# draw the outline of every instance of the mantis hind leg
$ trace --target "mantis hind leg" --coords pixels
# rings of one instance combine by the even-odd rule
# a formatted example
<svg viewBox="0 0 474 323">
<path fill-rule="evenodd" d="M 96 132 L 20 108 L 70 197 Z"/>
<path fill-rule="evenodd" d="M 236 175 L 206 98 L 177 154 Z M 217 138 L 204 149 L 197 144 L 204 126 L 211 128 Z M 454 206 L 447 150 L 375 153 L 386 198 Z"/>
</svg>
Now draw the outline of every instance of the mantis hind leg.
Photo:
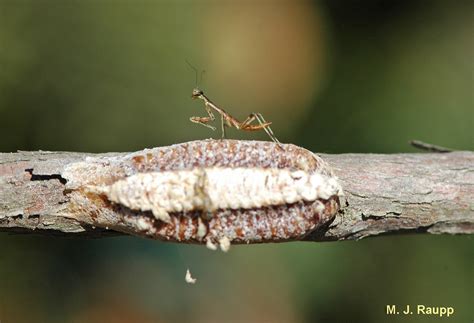
<svg viewBox="0 0 474 323">
<path fill-rule="evenodd" d="M 263 127 L 264 130 L 271 139 L 275 142 L 279 144 L 280 144 L 279 140 L 277 139 L 269 125 Z M 270 124 L 272 123 L 267 123 L 263 117 L 260 113 L 256 113 L 256 118 L 260 125 L 266 124 Z"/>
<path fill-rule="evenodd" d="M 246 120 L 245 120 L 241 123 L 239 128 L 243 130 L 252 131 L 263 129 L 272 140 L 277 143 L 280 144 L 279 140 L 277 139 L 272 130 L 270 127 L 271 122 L 266 122 L 261 113 L 251 113 L 247 118 Z M 258 125 L 251 125 L 250 123 L 255 120 L 260 124 Z"/>
</svg>

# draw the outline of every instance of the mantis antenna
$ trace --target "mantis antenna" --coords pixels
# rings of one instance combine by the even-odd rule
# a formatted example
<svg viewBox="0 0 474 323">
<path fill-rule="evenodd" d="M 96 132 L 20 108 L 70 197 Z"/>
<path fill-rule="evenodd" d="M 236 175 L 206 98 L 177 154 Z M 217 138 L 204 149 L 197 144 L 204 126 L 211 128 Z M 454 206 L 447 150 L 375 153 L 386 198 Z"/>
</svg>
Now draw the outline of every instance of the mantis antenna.
<svg viewBox="0 0 474 323">
<path fill-rule="evenodd" d="M 200 76 L 199 83 L 198 83 L 198 71 L 186 58 L 185 61 L 195 72 L 195 87 L 198 87 L 198 85 L 200 83 L 202 83 L 203 75 L 205 72 L 205 70 L 202 70 L 200 74 Z"/>
</svg>

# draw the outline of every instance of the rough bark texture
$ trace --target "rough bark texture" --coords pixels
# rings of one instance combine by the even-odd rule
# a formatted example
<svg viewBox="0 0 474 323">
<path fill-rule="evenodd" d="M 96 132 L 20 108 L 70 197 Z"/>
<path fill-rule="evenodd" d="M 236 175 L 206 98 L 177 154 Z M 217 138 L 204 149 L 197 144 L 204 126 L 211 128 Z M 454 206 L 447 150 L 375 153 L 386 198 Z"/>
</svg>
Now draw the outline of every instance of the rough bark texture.
<svg viewBox="0 0 474 323">
<path fill-rule="evenodd" d="M 472 234 L 474 230 L 474 152 L 452 152 L 450 153 L 429 153 L 378 155 L 374 154 L 359 154 L 325 155 L 321 156 L 333 167 L 336 174 L 340 179 L 346 199 L 342 214 L 336 220 L 324 238 L 337 240 L 344 239 L 356 239 L 382 234 L 406 232 L 424 232 L 438 234 Z"/>
<path fill-rule="evenodd" d="M 389 154 L 391 155 L 363 154 L 319 155 L 332 166 L 342 185 L 345 195 L 341 202 L 343 208 L 329 227 L 306 237 L 305 240 L 318 241 L 357 239 L 376 235 L 409 232 L 443 234 L 472 234 L 474 230 L 474 152 L 451 152 L 444 153 Z M 66 180 L 62 175 L 65 167 L 75 162 L 84 161 L 90 156 L 123 156 L 123 153 L 92 154 L 64 152 L 37 152 L 0 153 L 0 231 L 15 233 L 65 234 L 71 236 L 102 237 L 123 234 L 107 228 L 97 228 L 79 218 L 74 214 L 65 214 L 69 201 Z"/>
</svg>

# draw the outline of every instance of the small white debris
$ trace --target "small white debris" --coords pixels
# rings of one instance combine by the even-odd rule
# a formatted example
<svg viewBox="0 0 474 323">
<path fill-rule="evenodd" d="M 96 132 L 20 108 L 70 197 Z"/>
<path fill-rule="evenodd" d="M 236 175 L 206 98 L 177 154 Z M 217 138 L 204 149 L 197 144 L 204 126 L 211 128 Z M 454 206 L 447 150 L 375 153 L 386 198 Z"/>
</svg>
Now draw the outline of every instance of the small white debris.
<svg viewBox="0 0 474 323">
<path fill-rule="evenodd" d="M 200 217 L 198 219 L 198 229 L 197 234 L 199 238 L 203 238 L 206 234 L 207 232 L 207 228 L 202 221 Z"/>
<path fill-rule="evenodd" d="M 150 228 L 150 224 L 149 223 L 146 219 L 142 218 L 139 218 L 137 221 L 137 226 L 140 231 L 145 231 L 149 229 Z"/>
<path fill-rule="evenodd" d="M 151 209 L 152 212 L 155 218 L 162 221 L 166 223 L 171 223 L 171 219 L 168 212 L 164 209 L 165 208 L 152 206 Z"/>
<path fill-rule="evenodd" d="M 207 239 L 206 243 L 206 247 L 209 249 L 214 251 L 217 250 L 217 245 L 213 243 L 211 239 Z"/>
<path fill-rule="evenodd" d="M 228 252 L 230 248 L 231 243 L 228 237 L 225 236 L 219 240 L 219 244 L 220 248 L 223 252 Z"/>
<path fill-rule="evenodd" d="M 186 272 L 185 279 L 186 283 L 191 284 L 195 284 L 197 280 L 197 279 L 192 277 L 190 272 L 188 268 Z"/>
<path fill-rule="evenodd" d="M 314 206 L 313 207 L 316 213 L 320 214 L 324 211 L 325 207 L 324 204 L 319 201 L 317 201 L 318 202 L 314 203 Z"/>
</svg>

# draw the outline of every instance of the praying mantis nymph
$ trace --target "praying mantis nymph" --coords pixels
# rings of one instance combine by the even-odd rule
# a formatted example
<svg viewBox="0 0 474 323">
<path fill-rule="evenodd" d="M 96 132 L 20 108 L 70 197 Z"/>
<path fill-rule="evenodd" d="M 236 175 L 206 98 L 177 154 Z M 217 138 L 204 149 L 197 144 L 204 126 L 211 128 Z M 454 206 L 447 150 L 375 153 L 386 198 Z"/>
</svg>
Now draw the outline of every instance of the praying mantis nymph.
<svg viewBox="0 0 474 323">
<path fill-rule="evenodd" d="M 215 104 L 205 95 L 203 91 L 196 87 L 193 90 L 191 95 L 192 99 L 198 99 L 203 100 L 208 117 L 198 117 L 194 116 L 190 118 L 190 121 L 194 123 L 200 124 L 215 131 L 217 129 L 208 123 L 213 121 L 216 119 L 212 111 L 214 111 L 221 115 L 221 125 L 222 139 L 225 139 L 226 135 L 226 127 L 233 127 L 239 130 L 248 131 L 257 131 L 263 129 L 274 142 L 280 145 L 279 141 L 274 134 L 270 126 L 272 123 L 265 120 L 261 113 L 251 113 L 245 120 L 241 122 L 221 108 Z M 186 61 L 191 68 L 196 72 L 196 86 L 197 84 L 197 70 L 190 63 Z M 259 124 L 251 124 L 255 119 Z"/>
</svg>

